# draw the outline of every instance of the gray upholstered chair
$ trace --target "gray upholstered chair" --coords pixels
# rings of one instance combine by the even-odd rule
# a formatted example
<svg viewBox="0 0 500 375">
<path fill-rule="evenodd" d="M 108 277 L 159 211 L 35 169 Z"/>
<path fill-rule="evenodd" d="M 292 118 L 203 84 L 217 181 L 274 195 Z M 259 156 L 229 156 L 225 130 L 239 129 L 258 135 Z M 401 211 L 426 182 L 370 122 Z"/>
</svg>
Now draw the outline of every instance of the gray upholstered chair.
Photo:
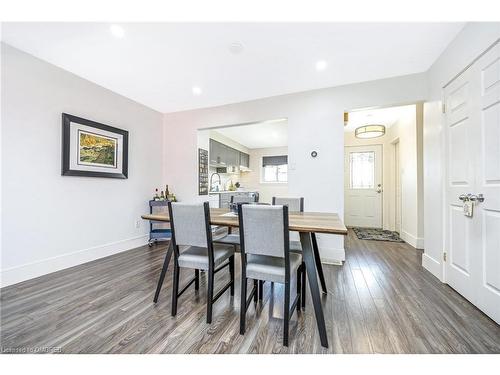
<svg viewBox="0 0 500 375">
<path fill-rule="evenodd" d="M 195 282 L 195 290 L 199 290 L 199 270 L 208 271 L 207 316 L 207 323 L 211 323 L 212 317 L 212 305 L 229 287 L 231 295 L 234 295 L 234 247 L 226 245 L 216 245 L 212 242 L 209 203 L 197 204 L 174 203 L 168 202 L 171 230 L 171 237 L 174 253 L 174 268 L 172 302 L 172 316 L 176 316 L 178 299 L 191 284 Z M 214 274 L 229 265 L 230 280 L 214 297 Z M 190 281 L 179 291 L 179 276 L 181 268 L 190 268 L 195 270 L 195 277 Z"/>
<path fill-rule="evenodd" d="M 246 312 L 251 301 L 256 296 L 256 281 L 267 281 L 284 284 L 284 312 L 283 345 L 288 346 L 288 340 L 289 320 L 295 309 L 300 310 L 302 258 L 300 254 L 289 252 L 288 206 L 268 206 L 243 204 L 238 206 L 239 218 L 241 261 L 242 266 L 241 275 L 240 326 L 240 335 L 245 333 Z M 297 272 L 297 294 L 294 301 L 290 304 L 291 286 L 291 276 Z M 247 279 L 254 279 L 254 286 L 247 300 Z"/>
<path fill-rule="evenodd" d="M 304 197 L 296 198 L 272 197 L 272 205 L 287 205 L 290 212 L 304 212 Z M 315 262 L 322 289 L 324 293 L 327 293 L 327 289 L 317 243 L 316 234 L 311 232 L 311 238 L 313 246 Z M 290 251 L 296 253 L 302 253 L 302 247 L 297 233 L 291 231 Z M 302 288 L 302 307 L 305 307 L 306 273 L 303 273 Z M 305 270 L 305 264 L 303 266 Z"/>
<path fill-rule="evenodd" d="M 272 205 L 287 205 L 289 212 L 304 212 L 304 197 L 296 198 L 272 197 Z M 291 238 L 290 243 L 290 251 L 293 252 L 301 253 L 302 249 L 300 241 L 297 233 L 291 231 L 290 238 Z"/>
<path fill-rule="evenodd" d="M 232 195 L 230 201 L 230 203 L 254 203 L 258 202 L 257 197 L 257 195 L 250 196 L 248 195 L 239 196 L 237 195 Z"/>
<path fill-rule="evenodd" d="M 213 240 L 214 243 L 225 244 L 234 246 L 235 252 L 240 244 L 240 238 L 239 234 L 232 233 L 232 228 L 228 228 L 227 234 L 221 236 Z M 234 204 L 234 203 L 239 204 L 253 203 L 261 205 L 268 205 L 268 203 L 258 203 L 258 196 L 256 193 L 253 197 L 243 196 L 231 196 L 231 203 Z"/>
</svg>

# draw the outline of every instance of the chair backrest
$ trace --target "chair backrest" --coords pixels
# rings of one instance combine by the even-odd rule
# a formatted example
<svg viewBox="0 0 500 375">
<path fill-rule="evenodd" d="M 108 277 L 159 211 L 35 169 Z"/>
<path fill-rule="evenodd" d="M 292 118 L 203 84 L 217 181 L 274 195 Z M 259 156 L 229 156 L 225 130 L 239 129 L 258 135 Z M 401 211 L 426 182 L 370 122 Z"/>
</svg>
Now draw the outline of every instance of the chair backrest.
<svg viewBox="0 0 500 375">
<path fill-rule="evenodd" d="M 272 197 L 272 204 L 275 205 L 287 205 L 289 210 L 289 212 L 303 212 L 304 210 L 304 197 L 296 198 L 276 197 Z"/>
<path fill-rule="evenodd" d="M 233 203 L 252 203 L 257 202 L 255 194 L 254 196 L 243 195 L 243 196 L 232 195 L 231 198 L 230 202 Z"/>
<path fill-rule="evenodd" d="M 189 246 L 208 247 L 211 242 L 211 227 L 209 223 L 209 206 L 208 202 L 192 204 L 173 202 L 169 202 L 169 212 L 173 244 L 176 246 Z"/>
<path fill-rule="evenodd" d="M 254 205 L 243 204 L 238 206 L 239 212 L 241 250 L 242 254 L 250 254 L 263 255 L 283 258 L 288 259 L 289 243 L 288 212 L 288 207 L 284 206 Z"/>
</svg>

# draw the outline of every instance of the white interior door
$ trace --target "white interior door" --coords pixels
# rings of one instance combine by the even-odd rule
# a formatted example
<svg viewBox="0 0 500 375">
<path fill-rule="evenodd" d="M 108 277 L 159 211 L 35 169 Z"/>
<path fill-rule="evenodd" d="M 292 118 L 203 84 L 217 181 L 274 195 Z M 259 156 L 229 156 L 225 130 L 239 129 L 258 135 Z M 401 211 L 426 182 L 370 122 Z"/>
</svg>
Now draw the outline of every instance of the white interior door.
<svg viewBox="0 0 500 375">
<path fill-rule="evenodd" d="M 468 299 L 472 299 L 474 295 L 474 286 L 472 266 L 474 255 L 474 248 L 477 247 L 472 236 L 473 228 L 473 220 L 463 214 L 463 202 L 458 198 L 475 190 L 475 180 L 473 160 L 474 147 L 472 141 L 475 125 L 471 117 L 473 110 L 471 100 L 471 94 L 470 70 L 467 70 L 445 88 L 447 141 L 448 179 L 446 196 L 447 224 L 447 250 L 446 277 L 447 283 Z"/>
<path fill-rule="evenodd" d="M 463 295 L 498 323 L 500 323 L 500 44 L 498 44 L 479 59 L 445 89 L 448 168 L 448 185 L 446 194 L 447 218 L 445 247 L 448 255 L 446 263 L 446 282 Z M 474 204 L 473 217 L 466 217 L 463 213 L 463 202 L 458 198 L 469 195 Z M 481 201 L 479 194 L 483 195 L 485 201 Z"/>
<path fill-rule="evenodd" d="M 382 145 L 372 145 L 370 146 L 351 146 L 345 147 L 345 215 L 344 220 L 347 226 L 382 228 Z"/>
<path fill-rule="evenodd" d="M 478 255 L 479 293 L 477 293 L 477 306 L 493 319 L 500 324 L 500 43 L 481 57 L 475 65 L 472 72 L 479 82 L 479 105 L 478 126 L 476 130 L 478 137 L 479 151 L 476 155 L 477 162 L 476 167 L 477 174 L 475 194 L 483 194 L 485 200 L 477 203 L 475 217 L 477 224 L 474 237 L 477 241 L 476 251 Z"/>
</svg>

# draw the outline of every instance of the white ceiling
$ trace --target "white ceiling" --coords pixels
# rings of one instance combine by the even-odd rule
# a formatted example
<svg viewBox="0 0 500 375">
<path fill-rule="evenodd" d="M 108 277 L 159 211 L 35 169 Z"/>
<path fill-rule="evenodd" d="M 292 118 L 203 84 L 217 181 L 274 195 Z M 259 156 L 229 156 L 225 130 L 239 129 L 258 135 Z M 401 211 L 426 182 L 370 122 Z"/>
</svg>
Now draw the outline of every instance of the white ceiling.
<svg viewBox="0 0 500 375">
<path fill-rule="evenodd" d="M 288 146 L 288 134 L 287 119 L 278 119 L 280 120 L 275 120 L 256 123 L 248 125 L 236 126 L 214 129 L 217 132 L 229 138 L 250 149 L 258 148 L 279 147 Z"/>
<path fill-rule="evenodd" d="M 122 23 L 125 34 L 121 39 L 111 35 L 109 23 L 2 23 L 2 41 L 161 112 L 169 112 L 234 103 L 258 98 L 426 71 L 461 29 L 464 23 L 194 23 Z M 236 42 L 241 43 L 243 50 L 235 54 L 230 51 L 230 45 Z M 318 72 L 315 67 L 321 59 L 327 63 L 326 69 Z M 193 95 L 194 86 L 201 88 L 201 95 Z"/>
<path fill-rule="evenodd" d="M 406 106 L 402 106 L 374 109 L 354 111 L 349 113 L 349 118 L 348 125 L 344 127 L 344 132 L 351 132 L 361 126 L 371 124 L 379 124 L 384 125 L 389 128 L 396 123 L 399 119 L 408 118 L 415 115 L 416 110 L 415 105 L 408 105 Z"/>
</svg>

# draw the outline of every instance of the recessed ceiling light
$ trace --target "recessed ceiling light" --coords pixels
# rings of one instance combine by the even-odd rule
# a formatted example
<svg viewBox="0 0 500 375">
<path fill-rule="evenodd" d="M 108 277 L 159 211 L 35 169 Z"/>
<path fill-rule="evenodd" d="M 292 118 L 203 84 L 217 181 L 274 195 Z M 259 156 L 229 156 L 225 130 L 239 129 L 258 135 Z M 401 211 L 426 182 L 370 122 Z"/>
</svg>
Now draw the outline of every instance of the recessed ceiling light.
<svg viewBox="0 0 500 375">
<path fill-rule="evenodd" d="M 121 26 L 114 24 L 110 26 L 110 31 L 112 34 L 113 35 L 118 38 L 123 38 L 125 35 L 125 30 Z"/>
<path fill-rule="evenodd" d="M 201 95 L 202 91 L 200 87 L 196 86 L 195 85 L 192 89 L 192 93 L 197 96 Z"/>
<path fill-rule="evenodd" d="M 316 62 L 315 66 L 317 71 L 321 71 L 325 70 L 327 66 L 327 62 L 324 60 L 320 60 Z"/>
<path fill-rule="evenodd" d="M 228 48 L 231 53 L 235 55 L 236 55 L 240 54 L 243 50 L 243 45 L 239 42 L 234 42 L 230 44 Z"/>
</svg>

